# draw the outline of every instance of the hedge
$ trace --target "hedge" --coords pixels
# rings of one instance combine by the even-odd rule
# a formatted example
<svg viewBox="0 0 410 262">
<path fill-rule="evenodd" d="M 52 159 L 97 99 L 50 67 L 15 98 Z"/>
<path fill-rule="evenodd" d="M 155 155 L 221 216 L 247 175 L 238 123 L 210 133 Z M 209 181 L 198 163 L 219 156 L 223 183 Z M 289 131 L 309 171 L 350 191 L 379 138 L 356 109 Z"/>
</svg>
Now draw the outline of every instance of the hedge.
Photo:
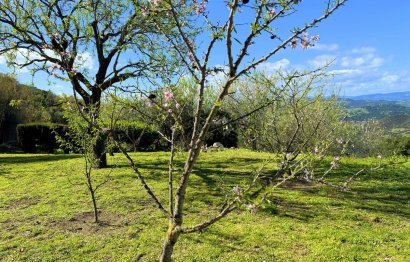
<svg viewBox="0 0 410 262">
<path fill-rule="evenodd" d="M 165 150 L 169 147 L 168 143 L 164 143 L 164 141 L 157 132 L 142 124 L 138 122 L 122 122 L 117 124 L 115 128 L 115 132 L 117 136 L 121 142 L 127 144 L 127 151 L 154 151 Z"/>
<path fill-rule="evenodd" d="M 55 133 L 57 133 L 61 136 L 65 136 L 68 129 L 66 125 L 51 123 L 27 123 L 17 125 L 17 142 L 24 152 L 28 153 L 45 152 L 52 153 L 59 148 L 56 139 Z"/>
</svg>

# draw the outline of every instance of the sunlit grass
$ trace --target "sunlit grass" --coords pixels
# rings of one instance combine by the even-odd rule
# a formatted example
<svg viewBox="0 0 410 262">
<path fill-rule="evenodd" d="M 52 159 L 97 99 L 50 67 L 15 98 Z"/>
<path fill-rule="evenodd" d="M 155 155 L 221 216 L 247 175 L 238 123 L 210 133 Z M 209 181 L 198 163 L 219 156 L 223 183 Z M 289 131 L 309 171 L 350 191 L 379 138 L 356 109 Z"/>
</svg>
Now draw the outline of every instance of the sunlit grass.
<svg viewBox="0 0 410 262">
<path fill-rule="evenodd" d="M 298 184 L 278 189 L 272 201 L 274 205 L 255 214 L 245 210 L 237 211 L 203 232 L 182 236 L 175 249 L 175 261 L 383 261 L 406 261 L 410 256 L 410 161 L 402 164 L 363 174 L 356 178 L 348 192 L 340 192 L 332 188 L 316 185 Z M 109 181 L 96 192 L 103 222 L 99 226 L 93 223 L 91 202 L 82 177 L 83 163 L 81 156 L 71 155 L 20 155 L 2 154 L 0 158 L 0 260 L 10 261 L 17 260 L 38 261 L 42 260 L 99 261 L 155 261 L 159 255 L 167 222 L 138 183 L 123 157 L 119 154 L 109 158 L 110 169 L 93 171 L 97 182 Z M 268 158 L 270 154 L 239 150 L 228 150 L 202 154 L 191 178 L 188 193 L 186 225 L 193 225 L 217 213 L 223 201 L 221 186 L 231 187 L 244 180 Z M 148 182 L 163 202 L 167 204 L 167 152 L 132 154 Z M 331 175 L 333 181 L 342 181 L 364 166 L 376 165 L 377 159 L 359 159 L 350 158 L 341 160 L 341 165 L 348 168 Z M 181 152 L 177 157 L 177 169 L 181 169 L 185 155 Z M 272 163 L 265 166 L 267 173 L 276 166 Z"/>
</svg>

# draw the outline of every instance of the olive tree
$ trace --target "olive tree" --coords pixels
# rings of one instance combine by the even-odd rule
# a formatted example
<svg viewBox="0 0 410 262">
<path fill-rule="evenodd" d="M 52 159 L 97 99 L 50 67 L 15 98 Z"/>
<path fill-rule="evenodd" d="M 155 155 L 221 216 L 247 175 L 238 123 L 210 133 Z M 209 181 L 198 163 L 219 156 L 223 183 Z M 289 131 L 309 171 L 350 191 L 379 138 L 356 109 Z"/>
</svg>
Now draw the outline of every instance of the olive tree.
<svg viewBox="0 0 410 262">
<path fill-rule="evenodd" d="M 283 153 L 308 152 L 314 150 L 315 146 L 326 141 L 335 141 L 345 133 L 347 122 L 343 121 L 346 114 L 329 84 L 330 77 L 325 71 L 320 70 L 307 73 L 304 77 L 292 80 L 284 90 L 282 84 L 284 75 L 283 71 L 274 75 L 268 75 L 261 73 L 249 76 L 235 85 L 235 93 L 228 98 L 226 106 L 237 121 L 239 125 L 241 145 L 254 150 L 260 150 Z M 260 109 L 251 115 L 245 115 L 246 112 L 256 109 Z"/>
</svg>

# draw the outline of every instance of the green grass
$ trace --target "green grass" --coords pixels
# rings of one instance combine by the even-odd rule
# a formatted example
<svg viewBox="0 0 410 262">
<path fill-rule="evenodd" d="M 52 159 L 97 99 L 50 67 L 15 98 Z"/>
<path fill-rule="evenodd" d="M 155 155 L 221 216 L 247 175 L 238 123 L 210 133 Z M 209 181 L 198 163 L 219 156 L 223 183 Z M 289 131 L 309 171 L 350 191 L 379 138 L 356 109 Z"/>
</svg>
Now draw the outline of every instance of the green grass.
<svg viewBox="0 0 410 262">
<path fill-rule="evenodd" d="M 174 254 L 175 261 L 409 261 L 410 253 L 410 160 L 405 163 L 361 175 L 352 183 L 350 192 L 340 192 L 328 187 L 316 185 L 310 186 L 297 183 L 278 189 L 272 200 L 273 206 L 252 214 L 245 210 L 236 211 L 203 232 L 182 236 L 176 246 Z M 108 158 L 112 168 L 94 171 L 94 175 L 99 182 L 111 178 L 97 193 L 102 222 L 100 226 L 92 223 L 92 205 L 81 174 L 83 170 L 83 159 L 76 155 L 21 155 L 1 154 L 0 159 L 0 260 L 9 261 L 23 260 L 36 261 L 156 261 L 160 252 L 167 223 L 138 183 L 121 154 Z M 217 213 L 223 200 L 219 182 L 224 180 L 224 186 L 231 187 L 246 179 L 270 154 L 240 150 L 229 150 L 202 154 L 191 178 L 188 193 L 186 224 L 193 225 Z M 168 153 L 132 153 L 148 182 L 165 204 L 167 194 L 167 165 Z M 347 170 L 333 174 L 334 181 L 343 181 L 355 170 L 376 163 L 375 159 L 353 159 L 342 159 L 341 166 L 346 166 Z M 177 154 L 177 162 L 181 168 L 185 154 Z M 268 171 L 273 168 L 272 164 L 266 167 Z"/>
</svg>

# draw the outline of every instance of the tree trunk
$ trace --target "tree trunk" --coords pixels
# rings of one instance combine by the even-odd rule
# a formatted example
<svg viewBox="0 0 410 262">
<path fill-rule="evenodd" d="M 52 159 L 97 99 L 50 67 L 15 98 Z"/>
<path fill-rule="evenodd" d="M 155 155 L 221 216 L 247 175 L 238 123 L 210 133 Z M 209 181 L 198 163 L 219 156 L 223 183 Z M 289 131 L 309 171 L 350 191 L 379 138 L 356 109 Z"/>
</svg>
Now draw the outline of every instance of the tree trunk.
<svg viewBox="0 0 410 262">
<path fill-rule="evenodd" d="M 164 242 L 164 244 L 160 259 L 160 262 L 171 262 L 172 260 L 172 256 L 174 248 L 175 245 L 181 233 L 178 226 L 175 224 L 170 224 Z"/>
<path fill-rule="evenodd" d="M 107 162 L 106 149 L 105 142 L 106 144 L 107 135 L 108 134 L 104 133 L 99 132 L 97 136 L 96 142 L 94 146 L 93 147 L 94 156 L 96 161 L 96 168 L 103 168 L 107 167 Z"/>
<path fill-rule="evenodd" d="M 95 223 L 99 223 L 98 211 L 97 204 L 95 196 L 95 191 L 93 190 L 91 190 L 92 202 L 93 202 L 94 216 L 94 221 Z"/>
</svg>

